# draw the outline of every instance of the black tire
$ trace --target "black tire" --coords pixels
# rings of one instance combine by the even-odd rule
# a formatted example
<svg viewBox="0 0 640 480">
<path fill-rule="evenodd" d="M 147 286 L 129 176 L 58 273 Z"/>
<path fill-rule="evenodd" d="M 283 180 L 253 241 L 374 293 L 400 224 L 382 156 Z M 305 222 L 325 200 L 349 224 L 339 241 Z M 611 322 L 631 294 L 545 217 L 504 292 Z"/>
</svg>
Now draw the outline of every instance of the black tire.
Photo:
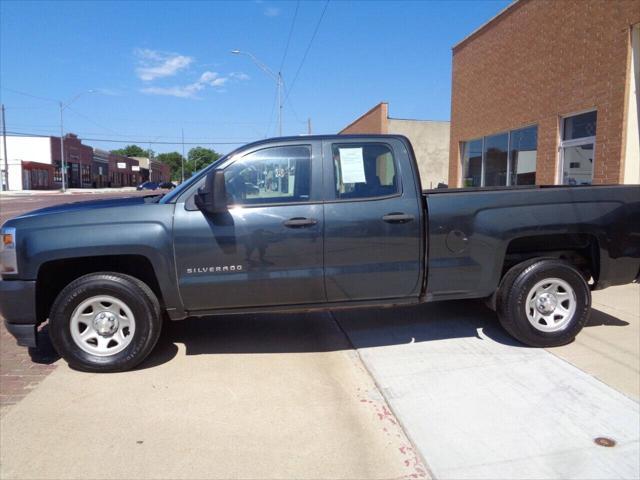
<svg viewBox="0 0 640 480">
<path fill-rule="evenodd" d="M 558 259 L 533 259 L 518 265 L 509 270 L 503 279 L 496 300 L 496 310 L 501 324 L 509 334 L 524 344 L 534 347 L 550 347 L 559 346 L 571 343 L 589 319 L 591 303 L 591 293 L 585 277 L 573 266 L 569 263 Z M 529 319 L 527 315 L 527 299 L 534 286 L 547 279 L 559 279 L 567 283 L 572 290 L 575 307 L 573 314 L 567 316 L 567 320 L 563 321 L 562 328 L 555 331 L 542 331 L 545 325 L 536 327 Z"/>
<path fill-rule="evenodd" d="M 158 299 L 151 289 L 143 282 L 131 276 L 112 272 L 101 272 L 86 275 L 77 279 L 64 288 L 57 297 L 51 309 L 49 320 L 49 328 L 52 344 L 60 356 L 65 359 L 72 368 L 90 372 L 113 372 L 129 370 L 144 360 L 153 349 L 160 335 L 162 320 Z M 73 339 L 71 331 L 71 318 L 75 310 L 83 301 L 101 295 L 107 295 L 115 298 L 124 303 L 131 311 L 135 319 L 135 329 L 129 342 L 123 350 L 113 354 L 102 356 L 92 354 L 79 347 Z"/>
</svg>

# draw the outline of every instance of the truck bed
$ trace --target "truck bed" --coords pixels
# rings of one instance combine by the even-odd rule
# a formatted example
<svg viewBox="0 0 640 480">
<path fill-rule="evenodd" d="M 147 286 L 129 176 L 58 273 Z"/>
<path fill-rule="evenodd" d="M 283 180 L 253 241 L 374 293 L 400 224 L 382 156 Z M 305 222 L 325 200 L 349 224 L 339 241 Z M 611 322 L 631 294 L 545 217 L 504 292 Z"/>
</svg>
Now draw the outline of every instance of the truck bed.
<svg viewBox="0 0 640 480">
<path fill-rule="evenodd" d="M 592 263 L 593 289 L 632 282 L 637 277 L 640 269 L 640 186 L 544 186 L 438 189 L 422 191 L 428 216 L 428 276 L 426 297 L 430 300 L 457 298 L 481 298 L 490 296 L 495 290 L 505 268 L 509 266 L 509 256 L 516 256 L 522 245 L 535 246 L 538 255 L 580 247 L 585 260 Z"/>
</svg>

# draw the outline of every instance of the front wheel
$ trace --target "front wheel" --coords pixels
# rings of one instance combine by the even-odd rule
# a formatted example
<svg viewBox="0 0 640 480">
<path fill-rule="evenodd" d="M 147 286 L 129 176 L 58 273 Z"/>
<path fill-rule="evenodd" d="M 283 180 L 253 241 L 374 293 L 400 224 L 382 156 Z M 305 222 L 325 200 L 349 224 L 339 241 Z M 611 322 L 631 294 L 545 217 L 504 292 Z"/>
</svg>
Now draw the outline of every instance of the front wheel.
<svg viewBox="0 0 640 480">
<path fill-rule="evenodd" d="M 75 369 L 94 372 L 111 372 L 128 370 L 134 367 L 146 358 L 157 342 L 161 328 L 161 317 L 158 299 L 150 288 L 143 282 L 133 277 L 118 273 L 105 272 L 86 275 L 77 279 L 63 289 L 56 299 L 51 310 L 49 330 L 53 346 L 64 359 Z"/>
<path fill-rule="evenodd" d="M 497 297 L 496 306 L 499 320 L 508 333 L 526 345 L 537 347 L 552 347 L 571 343 L 587 322 L 590 313 L 591 295 L 589 287 L 583 275 L 569 263 L 556 259 L 541 259 L 537 261 L 530 261 L 515 267 L 506 274 Z"/>
</svg>

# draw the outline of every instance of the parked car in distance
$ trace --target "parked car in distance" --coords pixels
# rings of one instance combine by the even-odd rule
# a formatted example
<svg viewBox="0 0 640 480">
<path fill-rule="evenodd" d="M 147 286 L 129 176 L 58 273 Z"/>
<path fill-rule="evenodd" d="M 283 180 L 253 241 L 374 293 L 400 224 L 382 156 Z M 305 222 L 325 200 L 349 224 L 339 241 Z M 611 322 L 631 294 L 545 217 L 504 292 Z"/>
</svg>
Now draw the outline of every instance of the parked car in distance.
<svg viewBox="0 0 640 480">
<path fill-rule="evenodd" d="M 95 372 L 121 371 L 136 367 L 155 347 L 165 317 L 172 320 L 228 314 L 407 305 L 443 300 L 481 299 L 495 311 L 506 332 L 530 347 L 553 347 L 571 342 L 589 320 L 591 291 L 637 281 L 640 274 L 640 186 L 625 185 L 422 189 L 412 146 L 406 137 L 397 135 L 333 135 L 278 138 L 256 142 L 234 150 L 166 194 L 58 205 L 7 220 L 0 232 L 0 314 L 20 345 L 36 347 L 38 325 L 48 320 L 51 340 L 58 353 L 74 368 Z"/>
<path fill-rule="evenodd" d="M 163 182 L 159 183 L 159 188 L 172 190 L 170 189 L 176 188 L 176 186 L 174 183 L 170 182 L 166 181 L 168 182 Z"/>
<path fill-rule="evenodd" d="M 145 181 L 136 187 L 137 191 L 144 190 L 155 190 L 159 187 L 158 183 L 150 181 Z"/>
</svg>

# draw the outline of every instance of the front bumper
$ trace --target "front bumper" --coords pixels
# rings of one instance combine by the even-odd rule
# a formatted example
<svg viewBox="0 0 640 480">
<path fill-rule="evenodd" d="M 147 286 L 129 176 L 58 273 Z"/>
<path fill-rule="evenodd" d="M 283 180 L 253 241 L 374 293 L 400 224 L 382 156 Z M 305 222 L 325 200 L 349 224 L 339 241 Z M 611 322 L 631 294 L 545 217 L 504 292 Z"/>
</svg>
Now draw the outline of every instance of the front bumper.
<svg viewBox="0 0 640 480">
<path fill-rule="evenodd" d="M 36 347 L 36 327 L 37 323 L 36 312 L 36 300 L 35 296 L 36 286 L 36 281 L 10 280 L 2 280 L 0 283 L 0 315 L 4 320 L 7 330 L 16 338 L 19 345 L 31 347 Z"/>
</svg>

